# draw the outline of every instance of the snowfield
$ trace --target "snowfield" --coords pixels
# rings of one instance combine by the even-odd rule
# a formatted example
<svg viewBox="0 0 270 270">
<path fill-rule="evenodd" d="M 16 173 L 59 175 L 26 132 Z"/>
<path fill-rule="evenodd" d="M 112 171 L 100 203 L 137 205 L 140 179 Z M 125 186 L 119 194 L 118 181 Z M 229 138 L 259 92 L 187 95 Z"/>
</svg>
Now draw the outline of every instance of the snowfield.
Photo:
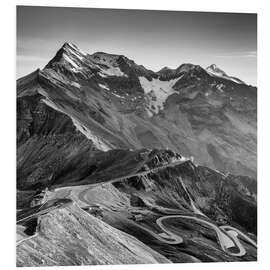
<svg viewBox="0 0 270 270">
<path fill-rule="evenodd" d="M 127 77 L 127 75 L 122 72 L 119 67 L 114 67 L 110 66 L 112 67 L 108 67 L 108 69 L 102 69 L 102 70 L 99 74 L 103 77 L 112 76 L 116 76 L 120 77 L 124 76 Z"/>
<path fill-rule="evenodd" d="M 150 100 L 150 108 L 156 113 L 157 113 L 164 108 L 164 103 L 169 96 L 175 93 L 178 93 L 172 88 L 175 84 L 181 77 L 176 78 L 169 81 L 162 81 L 158 79 L 152 78 L 152 81 L 150 81 L 144 77 L 139 77 L 140 83 L 142 87 L 144 90 L 145 94 L 147 94 Z"/>
</svg>

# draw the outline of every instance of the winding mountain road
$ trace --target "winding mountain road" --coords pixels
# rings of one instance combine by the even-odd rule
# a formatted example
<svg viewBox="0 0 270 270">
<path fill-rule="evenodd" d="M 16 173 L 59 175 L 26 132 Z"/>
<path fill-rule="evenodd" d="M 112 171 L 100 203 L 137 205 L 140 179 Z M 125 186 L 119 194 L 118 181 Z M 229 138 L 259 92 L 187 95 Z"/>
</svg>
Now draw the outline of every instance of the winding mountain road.
<svg viewBox="0 0 270 270">
<path fill-rule="evenodd" d="M 160 217 L 160 218 L 156 220 L 157 225 L 171 238 L 175 239 L 175 242 L 180 243 L 182 243 L 181 238 L 177 235 L 168 230 L 162 223 L 164 220 L 173 218 L 174 219 L 178 218 L 183 219 L 188 219 L 197 221 L 197 222 L 205 224 L 210 227 L 216 232 L 218 239 L 220 245 L 223 251 L 233 256 L 241 257 L 245 255 L 246 254 L 246 250 L 245 249 L 241 243 L 238 238 L 238 234 L 240 235 L 247 241 L 255 247 L 257 248 L 257 244 L 251 239 L 239 230 L 233 227 L 227 225 L 219 227 L 210 222 L 207 221 L 203 219 L 197 218 L 199 217 L 180 215 L 171 215 L 169 216 Z M 228 251 L 230 250 L 228 249 L 233 247 L 237 247 L 239 251 L 235 253 L 235 252 Z"/>
<path fill-rule="evenodd" d="M 257 248 L 257 243 L 249 237 L 243 233 L 239 230 L 231 226 L 227 225 L 222 225 L 224 226 L 220 226 L 220 230 L 221 229 L 228 232 L 226 233 L 230 233 L 229 232 L 233 231 L 237 234 L 232 234 L 236 236 L 233 236 L 237 238 L 238 234 L 239 235 L 248 242 L 256 248 Z"/>
<path fill-rule="evenodd" d="M 256 247 L 256 243 L 249 238 L 240 231 L 230 226 L 224 226 L 220 228 L 214 224 L 210 222 L 195 216 L 177 215 L 171 215 L 169 216 L 165 216 L 161 217 L 156 220 L 156 224 L 159 226 L 163 233 L 158 234 L 138 224 L 137 225 L 141 228 L 146 231 L 155 238 L 163 243 L 174 245 L 181 244 L 185 241 L 182 237 L 174 233 L 167 228 L 163 223 L 164 220 L 173 218 L 188 219 L 193 220 L 206 225 L 211 228 L 216 232 L 221 249 L 232 256 L 240 257 L 245 255 L 246 251 L 245 249 L 239 240 L 237 236 L 240 235 L 244 238 L 249 241 Z M 88 191 L 92 187 L 88 187 L 88 188 L 79 193 L 78 196 L 79 200 L 87 204 L 88 203 L 85 197 Z M 239 252 L 232 252 L 228 250 L 234 247 L 238 248 Z M 227 232 L 226 229 L 231 229 Z M 199 214 L 203 214 L 205 216 L 201 211 Z M 193 202 L 191 198 L 191 202 Z"/>
<path fill-rule="evenodd" d="M 183 238 L 169 230 L 163 223 L 164 220 L 173 219 L 188 219 L 193 220 L 197 222 L 202 223 L 213 229 L 216 233 L 220 245 L 222 250 L 232 256 L 240 257 L 246 255 L 246 251 L 238 238 L 238 234 L 256 248 L 257 248 L 257 244 L 251 239 L 239 230 L 228 225 L 226 225 L 219 227 L 212 223 L 201 218 L 195 216 L 179 215 L 170 215 L 168 216 L 164 216 L 157 219 L 156 223 L 163 232 L 163 233 L 158 234 L 147 228 L 138 224 L 137 225 L 141 228 L 146 231 L 155 238 L 160 241 L 167 244 L 174 245 L 180 244 L 184 242 Z M 181 160 L 171 163 L 146 171 L 132 174 L 121 177 L 115 178 L 105 182 L 102 182 L 85 185 L 72 186 L 55 188 L 53 192 L 50 192 L 49 199 L 56 199 L 60 194 L 60 197 L 73 199 L 71 195 L 76 195 L 77 199 L 87 205 L 89 204 L 85 197 L 88 191 L 94 187 L 103 183 L 112 183 L 127 179 L 136 176 L 143 176 L 164 169 L 168 167 L 173 167 L 184 163 L 189 161 L 188 159 L 186 160 Z M 192 210 L 195 214 L 206 217 L 196 206 L 193 201 L 187 189 L 182 180 L 180 181 L 189 198 Z M 234 247 L 238 248 L 239 252 L 231 252 L 229 249 Z M 47 208 L 39 212 L 39 216 L 43 211 L 46 212 L 50 209 Z M 23 218 L 23 220 L 31 217 L 37 215 L 35 212 L 33 215 Z M 80 187 L 85 188 L 80 191 Z M 72 194 L 72 191 L 76 193 L 77 194 Z M 75 186 L 77 188 L 74 190 Z"/>
</svg>

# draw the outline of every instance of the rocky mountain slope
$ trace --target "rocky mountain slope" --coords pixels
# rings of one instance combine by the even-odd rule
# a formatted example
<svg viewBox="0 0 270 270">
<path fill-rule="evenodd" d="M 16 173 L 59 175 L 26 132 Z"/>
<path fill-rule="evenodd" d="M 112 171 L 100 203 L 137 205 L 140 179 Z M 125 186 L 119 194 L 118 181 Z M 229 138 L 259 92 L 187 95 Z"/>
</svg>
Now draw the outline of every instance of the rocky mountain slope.
<svg viewBox="0 0 270 270">
<path fill-rule="evenodd" d="M 98 52 L 91 55 L 83 52 L 73 44 L 65 43 L 43 70 L 37 70 L 17 81 L 17 218 L 18 222 L 17 266 L 139 263 L 149 263 L 256 260 L 256 231 L 257 201 L 256 178 L 257 173 L 256 156 L 257 88 L 247 85 L 237 78 L 231 77 L 214 65 L 206 69 L 192 64 L 182 64 L 177 69 L 164 68 L 158 72 L 151 71 L 124 56 Z M 114 249 L 121 250 L 121 256 L 115 256 Z"/>
<path fill-rule="evenodd" d="M 75 205 L 70 205 L 64 208 L 53 210 L 47 216 L 40 217 L 39 224 L 39 233 L 30 239 L 20 241 L 17 255 L 18 259 L 17 266 L 40 266 L 44 265 L 49 266 L 77 265 L 102 264 L 120 264 L 127 263 L 131 264 L 156 263 L 170 263 L 170 261 L 144 244 L 133 237 L 110 226 L 84 211 L 79 207 Z M 34 248 L 35 246 L 40 248 Z"/>
<path fill-rule="evenodd" d="M 38 70 L 23 78 L 18 80 L 18 102 L 28 102 L 29 96 L 34 97 L 39 96 L 40 103 L 44 103 L 55 110 L 68 116 L 73 122 L 77 129 L 81 129 L 100 149 L 127 148 L 137 149 L 147 147 L 169 148 L 186 156 L 193 156 L 197 163 L 225 172 L 227 171 L 256 178 L 256 124 L 257 92 L 256 88 L 243 84 L 238 80 L 231 79 L 224 73 L 214 73 L 192 64 L 182 64 L 176 70 L 168 69 L 155 73 L 137 64 L 123 56 L 98 53 L 91 55 L 83 53 L 74 45 L 66 43 L 46 66 L 43 70 Z M 19 109 L 18 114 L 22 114 Z"/>
</svg>

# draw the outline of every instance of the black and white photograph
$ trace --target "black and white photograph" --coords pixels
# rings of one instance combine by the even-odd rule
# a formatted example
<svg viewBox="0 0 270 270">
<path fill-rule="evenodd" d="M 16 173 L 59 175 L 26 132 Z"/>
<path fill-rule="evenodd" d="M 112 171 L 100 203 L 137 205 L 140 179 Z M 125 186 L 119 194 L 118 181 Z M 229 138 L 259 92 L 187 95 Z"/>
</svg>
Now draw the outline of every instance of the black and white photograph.
<svg viewBox="0 0 270 270">
<path fill-rule="evenodd" d="M 257 12 L 249 13 L 161 10 L 34 6 L 17 5 L 16 10 L 16 192 L 16 267 L 153 264 L 171 264 L 257 261 Z"/>
</svg>

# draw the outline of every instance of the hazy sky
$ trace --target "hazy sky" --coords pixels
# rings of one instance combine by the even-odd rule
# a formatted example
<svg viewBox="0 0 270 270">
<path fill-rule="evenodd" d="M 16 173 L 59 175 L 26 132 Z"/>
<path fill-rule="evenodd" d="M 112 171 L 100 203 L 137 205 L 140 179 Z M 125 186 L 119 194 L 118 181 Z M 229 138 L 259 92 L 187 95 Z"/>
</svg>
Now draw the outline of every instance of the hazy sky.
<svg viewBox="0 0 270 270">
<path fill-rule="evenodd" d="M 65 41 L 70 41 L 86 52 L 91 54 L 97 51 L 101 51 L 118 54 L 122 54 L 132 59 L 138 64 L 142 64 L 147 68 L 157 71 L 166 66 L 175 68 L 184 63 L 198 64 L 205 68 L 214 62 L 228 74 L 239 78 L 250 84 L 257 85 L 257 14 L 211 13 L 193 12 L 123 10 L 95 9 L 42 7 L 26 7 L 18 6 L 17 11 L 17 78 L 25 75 L 38 68 L 43 68 Z"/>
</svg>

